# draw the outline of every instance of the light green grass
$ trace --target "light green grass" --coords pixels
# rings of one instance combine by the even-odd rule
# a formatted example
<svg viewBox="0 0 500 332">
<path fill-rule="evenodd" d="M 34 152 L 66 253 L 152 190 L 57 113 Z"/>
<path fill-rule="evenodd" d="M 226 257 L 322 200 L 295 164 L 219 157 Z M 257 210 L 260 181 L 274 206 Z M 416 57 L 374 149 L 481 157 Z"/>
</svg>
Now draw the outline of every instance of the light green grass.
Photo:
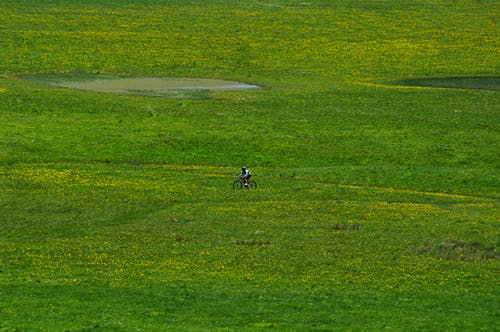
<svg viewBox="0 0 500 332">
<path fill-rule="evenodd" d="M 498 4 L 494 1 L 345 1 L 207 2 L 35 1 L 0 2 L 0 316 L 0 331 L 382 331 L 495 331 L 499 317 L 498 256 L 500 208 L 500 120 L 497 91 L 385 85 L 399 80 L 456 77 L 498 77 Z M 98 72 L 122 76 L 192 77 L 250 82 L 267 88 L 258 90 L 208 92 L 204 99 L 169 99 L 58 89 L 22 80 L 19 75 Z M 243 163 L 249 167 L 260 187 L 256 191 L 230 189 Z"/>
</svg>

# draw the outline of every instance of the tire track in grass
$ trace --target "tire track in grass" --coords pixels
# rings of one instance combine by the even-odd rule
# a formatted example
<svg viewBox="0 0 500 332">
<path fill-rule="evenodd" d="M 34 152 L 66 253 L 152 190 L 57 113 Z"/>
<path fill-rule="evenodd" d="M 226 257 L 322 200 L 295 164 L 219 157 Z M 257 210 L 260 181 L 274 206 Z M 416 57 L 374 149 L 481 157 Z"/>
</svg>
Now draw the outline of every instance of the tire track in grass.
<svg viewBox="0 0 500 332">
<path fill-rule="evenodd" d="M 339 187 L 343 188 L 352 189 L 358 189 L 363 190 L 368 189 L 372 190 L 376 192 L 385 193 L 402 193 L 422 195 L 429 196 L 435 196 L 439 197 L 460 199 L 473 200 L 484 200 L 484 197 L 480 197 L 467 195 L 453 194 L 437 192 L 432 192 L 422 191 L 407 189 L 402 189 L 386 187 L 374 187 L 355 185 L 349 185 L 339 184 Z"/>
<path fill-rule="evenodd" d="M 496 197 L 490 197 L 469 195 L 417 190 L 398 188 L 347 184 L 328 182 L 316 180 L 299 179 L 295 179 L 295 181 L 311 183 L 317 183 L 336 186 L 340 188 L 355 190 L 371 190 L 377 193 L 402 193 L 406 194 L 455 199 L 482 201 L 490 199 L 499 199 Z M 161 169 L 168 170 L 176 174 L 183 174 L 187 175 L 202 172 L 204 177 L 230 178 L 234 172 L 232 167 L 224 166 L 198 165 L 181 165 L 167 164 L 163 165 L 153 164 L 141 165 L 145 169 Z M 89 164 L 85 163 L 25 163 L 16 165 L 22 168 L 15 172 L 22 173 L 30 170 L 34 172 L 34 169 L 23 169 L 26 167 L 49 167 L 48 169 L 38 171 L 52 176 L 58 178 L 66 176 L 68 172 L 85 172 L 81 170 L 77 171 L 79 167 L 95 167 L 106 166 L 106 164 L 93 163 Z M 69 169 L 62 170 L 50 169 L 51 167 L 69 167 Z M 260 176 L 259 178 L 266 181 L 273 177 L 269 175 L 267 176 Z M 120 167 L 126 167 L 126 164 L 116 164 Z M 3 167 L 0 167 L 0 173 L 2 173 Z M 8 169 L 5 167 L 4 172 Z"/>
<path fill-rule="evenodd" d="M 399 193 L 415 195 L 420 195 L 424 196 L 455 199 L 466 200 L 484 201 L 493 199 L 498 201 L 498 197 L 488 196 L 479 196 L 459 194 L 455 194 L 440 192 L 427 191 L 407 189 L 400 188 L 386 187 L 373 186 L 361 185 L 347 184 L 328 182 L 316 180 L 308 180 L 302 179 L 298 181 L 313 183 L 331 185 L 341 188 L 355 190 L 372 190 L 373 192 L 385 194 L 395 193 Z"/>
</svg>

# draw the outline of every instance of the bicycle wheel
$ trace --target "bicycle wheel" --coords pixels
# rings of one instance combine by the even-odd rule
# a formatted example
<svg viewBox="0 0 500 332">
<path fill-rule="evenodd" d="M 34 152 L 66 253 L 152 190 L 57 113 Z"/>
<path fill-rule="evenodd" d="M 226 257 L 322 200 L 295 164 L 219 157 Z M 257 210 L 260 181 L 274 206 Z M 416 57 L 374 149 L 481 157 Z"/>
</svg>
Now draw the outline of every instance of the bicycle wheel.
<svg viewBox="0 0 500 332">
<path fill-rule="evenodd" d="M 248 182 L 248 188 L 256 189 L 257 188 L 257 184 L 256 181 L 252 181 L 254 180 Z"/>
<path fill-rule="evenodd" d="M 241 189 L 243 186 L 242 182 L 239 180 L 237 180 L 233 182 L 232 187 L 234 189 Z"/>
</svg>

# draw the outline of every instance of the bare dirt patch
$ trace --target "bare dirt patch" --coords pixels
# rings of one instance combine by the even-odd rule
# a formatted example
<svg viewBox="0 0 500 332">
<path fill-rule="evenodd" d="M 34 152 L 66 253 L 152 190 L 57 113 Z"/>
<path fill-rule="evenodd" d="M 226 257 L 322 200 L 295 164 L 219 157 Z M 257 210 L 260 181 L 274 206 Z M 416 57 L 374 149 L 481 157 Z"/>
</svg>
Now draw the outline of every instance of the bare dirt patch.
<svg viewBox="0 0 500 332">
<path fill-rule="evenodd" d="M 461 260 L 465 261 L 482 260 L 495 260 L 499 258 L 498 248 L 494 245 L 489 245 L 478 242 L 473 242 L 471 243 L 459 240 L 443 240 L 441 241 L 429 241 L 415 249 L 410 249 L 409 252 L 414 254 L 432 256 L 442 259 L 449 260 Z"/>
</svg>

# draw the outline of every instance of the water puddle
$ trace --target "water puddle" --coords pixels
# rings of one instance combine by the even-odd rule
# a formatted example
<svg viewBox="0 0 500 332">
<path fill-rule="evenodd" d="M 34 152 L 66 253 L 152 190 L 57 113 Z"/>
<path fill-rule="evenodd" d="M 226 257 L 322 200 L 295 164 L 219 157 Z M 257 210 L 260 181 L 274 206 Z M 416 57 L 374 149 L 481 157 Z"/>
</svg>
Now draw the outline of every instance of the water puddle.
<svg viewBox="0 0 500 332">
<path fill-rule="evenodd" d="M 149 77 L 125 77 L 95 74 L 82 74 L 69 73 L 61 74 L 24 75 L 22 78 L 41 84 L 64 88 L 92 91 L 108 93 L 128 94 L 170 98 L 184 98 L 199 99 L 208 98 L 209 91 L 224 90 L 234 90 L 259 89 L 261 86 L 236 81 L 196 78 L 171 78 Z"/>
</svg>

